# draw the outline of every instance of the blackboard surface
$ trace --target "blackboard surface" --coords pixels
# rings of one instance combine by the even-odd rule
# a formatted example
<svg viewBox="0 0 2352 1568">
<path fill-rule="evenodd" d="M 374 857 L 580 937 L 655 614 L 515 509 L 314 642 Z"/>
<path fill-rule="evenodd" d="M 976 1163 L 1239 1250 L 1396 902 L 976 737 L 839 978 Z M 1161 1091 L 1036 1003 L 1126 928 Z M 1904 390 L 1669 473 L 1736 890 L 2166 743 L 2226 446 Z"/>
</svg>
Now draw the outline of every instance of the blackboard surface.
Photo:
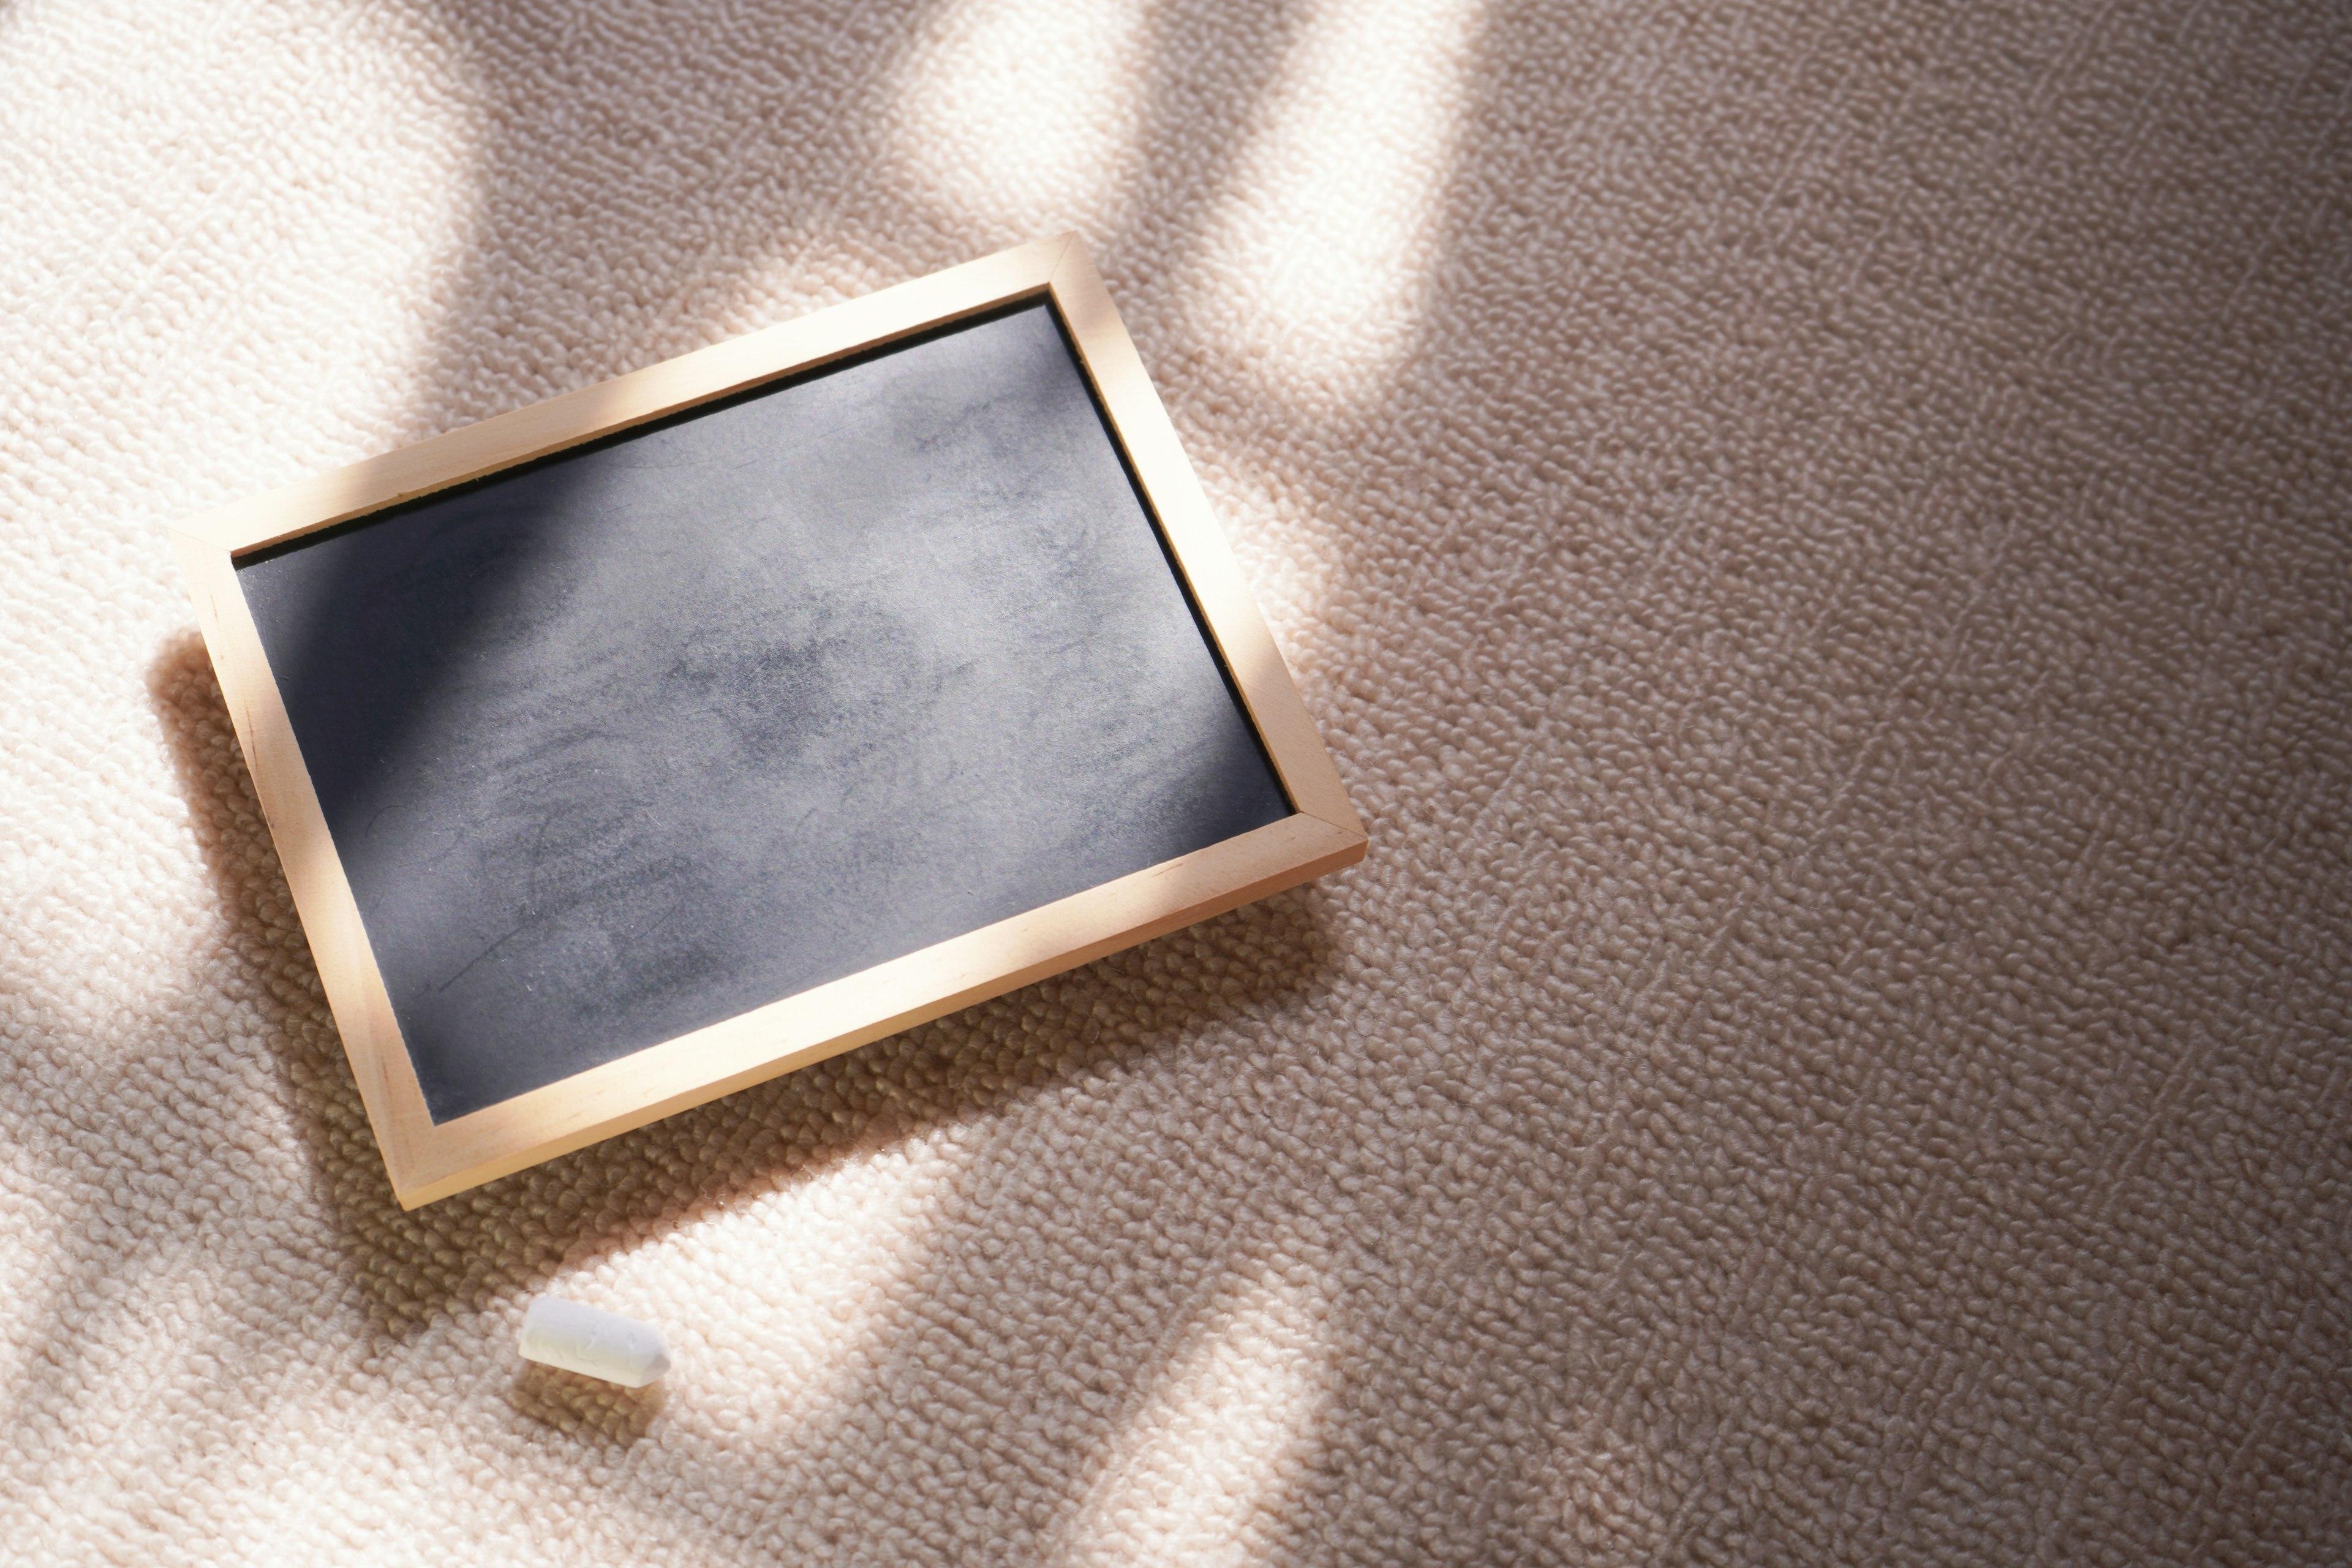
<svg viewBox="0 0 2352 1568">
<path fill-rule="evenodd" d="M 1291 809 L 1182 593 L 1049 305 L 1038 302 L 241 560 L 237 570 L 435 1121 L 446 1121 L 719 1020 L 1285 817 Z"/>
</svg>

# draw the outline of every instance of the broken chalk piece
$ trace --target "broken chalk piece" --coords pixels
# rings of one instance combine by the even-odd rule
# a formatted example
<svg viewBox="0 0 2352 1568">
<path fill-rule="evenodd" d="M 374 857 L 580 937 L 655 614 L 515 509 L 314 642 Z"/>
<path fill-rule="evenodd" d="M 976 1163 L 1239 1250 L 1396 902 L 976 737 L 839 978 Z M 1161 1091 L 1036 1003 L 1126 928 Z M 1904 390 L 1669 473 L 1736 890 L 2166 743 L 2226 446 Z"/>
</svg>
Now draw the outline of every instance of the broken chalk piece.
<svg viewBox="0 0 2352 1568">
<path fill-rule="evenodd" d="M 671 1365 L 660 1332 L 646 1323 L 560 1298 L 543 1295 L 534 1300 L 526 1314 L 519 1337 L 520 1353 L 526 1359 L 630 1387 L 640 1387 L 661 1378 Z"/>
</svg>

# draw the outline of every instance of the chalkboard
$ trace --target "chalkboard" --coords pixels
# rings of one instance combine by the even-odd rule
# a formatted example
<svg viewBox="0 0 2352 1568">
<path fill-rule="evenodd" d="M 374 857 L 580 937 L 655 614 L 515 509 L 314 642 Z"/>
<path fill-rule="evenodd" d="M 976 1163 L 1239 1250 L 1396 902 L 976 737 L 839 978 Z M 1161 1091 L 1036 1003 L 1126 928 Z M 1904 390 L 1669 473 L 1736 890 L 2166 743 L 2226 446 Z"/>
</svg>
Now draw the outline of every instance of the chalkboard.
<svg viewBox="0 0 2352 1568">
<path fill-rule="evenodd" d="M 1290 807 L 1162 549 L 1052 310 L 1042 300 L 253 556 L 238 568 L 434 1120 L 461 1115 L 693 1029 L 1279 819 Z"/>
<path fill-rule="evenodd" d="M 214 658 L 403 1203 L 451 1191 L 1360 858 L 1364 839 L 1083 249 L 1067 237 L 993 258 L 423 444 L 188 524 L 176 535 Z"/>
</svg>

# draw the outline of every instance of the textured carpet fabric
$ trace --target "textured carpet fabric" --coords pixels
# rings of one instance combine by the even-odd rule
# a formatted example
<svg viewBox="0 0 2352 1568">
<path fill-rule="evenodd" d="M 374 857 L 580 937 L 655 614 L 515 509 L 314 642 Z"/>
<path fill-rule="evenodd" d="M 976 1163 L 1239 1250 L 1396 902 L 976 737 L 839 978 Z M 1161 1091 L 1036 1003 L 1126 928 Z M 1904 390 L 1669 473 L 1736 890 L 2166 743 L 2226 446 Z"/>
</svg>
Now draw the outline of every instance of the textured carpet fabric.
<svg viewBox="0 0 2352 1568">
<path fill-rule="evenodd" d="M 2352 1561 L 2352 16 L 2329 4 L 1178 4 L 945 0 L 768 5 L 465 0 L 8 0 L 0 13 L 0 1560 L 22 1563 L 2283 1563 Z M 1371 858 L 1330 880 L 410 1215 L 394 1207 L 160 529 L 167 521 L 1026 238 L 1086 232 L 1370 826 Z M 661 1324 L 677 1370 L 641 1394 L 521 1367 L 514 1330 L 543 1289 Z"/>
</svg>

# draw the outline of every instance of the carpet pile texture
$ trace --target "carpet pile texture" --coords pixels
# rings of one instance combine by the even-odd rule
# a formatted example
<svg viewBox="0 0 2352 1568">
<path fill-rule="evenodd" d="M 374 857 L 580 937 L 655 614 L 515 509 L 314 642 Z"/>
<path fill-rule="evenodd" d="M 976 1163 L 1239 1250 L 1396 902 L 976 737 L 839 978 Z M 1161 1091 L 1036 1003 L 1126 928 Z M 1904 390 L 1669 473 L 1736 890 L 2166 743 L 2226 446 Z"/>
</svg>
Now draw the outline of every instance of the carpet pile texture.
<svg viewBox="0 0 2352 1568">
<path fill-rule="evenodd" d="M 6 0 L 0 12 L 0 1560 L 30 1563 L 2345 1563 L 2352 1542 L 2352 13 L 2330 4 L 962 0 L 687 5 L 656 0 Z M 1350 872 L 413 1215 L 394 1205 L 161 529 L 169 521 L 1030 237 L 1087 235 L 1370 827 L 1371 858 Z M 660 1322 L 677 1370 L 640 1394 L 521 1366 L 514 1330 L 542 1289 Z"/>
</svg>

